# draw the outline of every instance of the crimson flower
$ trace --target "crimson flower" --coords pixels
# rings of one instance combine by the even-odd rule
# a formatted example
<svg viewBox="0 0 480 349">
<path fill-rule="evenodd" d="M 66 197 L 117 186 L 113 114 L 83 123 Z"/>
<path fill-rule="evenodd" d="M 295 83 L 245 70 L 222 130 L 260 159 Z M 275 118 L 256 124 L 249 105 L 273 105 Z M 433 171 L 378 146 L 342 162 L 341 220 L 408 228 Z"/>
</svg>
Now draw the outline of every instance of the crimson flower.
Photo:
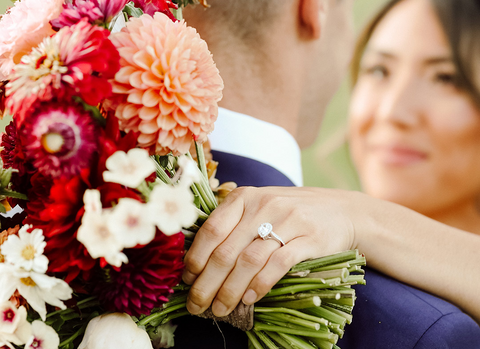
<svg viewBox="0 0 480 349">
<path fill-rule="evenodd" d="M 12 114 L 16 115 L 17 125 L 21 124 L 36 102 L 49 101 L 55 98 L 60 99 L 69 99 L 73 96 L 79 96 L 87 103 L 95 106 L 106 97 L 111 95 L 112 88 L 108 80 L 112 78 L 120 67 L 119 63 L 120 57 L 117 50 L 108 38 L 110 32 L 103 28 L 91 25 L 86 18 L 71 27 L 65 27 L 52 37 L 47 37 L 30 55 L 22 57 L 22 62 L 16 66 L 11 80 L 7 85 L 7 106 Z"/>
<path fill-rule="evenodd" d="M 161 12 L 168 16 L 172 21 L 178 21 L 173 15 L 170 9 L 178 9 L 178 5 L 169 0 L 133 0 L 136 7 L 139 7 L 143 12 L 152 16 L 157 12 Z"/>
<path fill-rule="evenodd" d="M 97 285 L 94 292 L 99 298 L 100 302 L 109 310 L 123 312 L 135 316 L 143 314 L 149 314 L 153 308 L 160 306 L 168 300 L 168 296 L 173 293 L 172 288 L 180 282 L 183 269 L 182 256 L 183 258 L 184 237 L 181 233 L 171 236 L 167 236 L 160 232 L 157 232 L 155 239 L 147 245 L 142 247 L 124 250 L 129 260 L 129 264 L 124 264 L 119 268 L 106 267 L 108 277 Z"/>
<path fill-rule="evenodd" d="M 93 156 L 97 148 L 97 141 L 99 134 L 99 129 L 88 112 L 78 105 L 71 105 L 64 103 L 45 103 L 38 106 L 24 125 L 21 134 L 23 147 L 27 157 L 36 169 L 46 176 L 57 178 L 64 176 L 69 177 L 79 174 L 82 169 L 90 167 Z"/>
</svg>

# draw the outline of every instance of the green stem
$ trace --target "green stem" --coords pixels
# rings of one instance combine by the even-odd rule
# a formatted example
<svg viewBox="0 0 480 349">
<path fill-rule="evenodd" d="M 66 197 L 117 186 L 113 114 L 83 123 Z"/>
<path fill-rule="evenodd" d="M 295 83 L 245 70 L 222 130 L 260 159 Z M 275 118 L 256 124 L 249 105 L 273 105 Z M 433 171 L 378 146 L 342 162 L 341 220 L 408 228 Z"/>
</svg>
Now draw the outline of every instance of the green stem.
<svg viewBox="0 0 480 349">
<path fill-rule="evenodd" d="M 266 332 L 272 339 L 280 345 L 282 349 L 296 349 L 293 347 L 284 339 L 278 334 L 274 332 Z"/>
<path fill-rule="evenodd" d="M 298 264 L 291 268 L 290 272 L 293 272 L 305 270 L 312 270 L 321 267 L 329 265 L 334 264 L 345 262 L 356 259 L 359 255 L 357 250 L 349 250 L 351 251 L 346 251 L 332 255 L 327 256 L 319 258 L 313 260 L 309 260 Z"/>
<path fill-rule="evenodd" d="M 28 197 L 24 194 L 12 190 L 6 189 L 0 189 L 0 195 L 1 195 L 5 196 L 22 200 L 28 200 Z"/>
<path fill-rule="evenodd" d="M 208 205 L 205 200 L 203 196 L 201 194 L 196 183 L 192 185 L 191 188 L 195 195 L 199 198 L 201 207 L 202 207 L 206 214 L 209 215 L 211 212 Z"/>
<path fill-rule="evenodd" d="M 268 336 L 261 332 L 255 331 L 255 333 L 262 342 L 266 345 L 268 349 L 278 349 L 277 347 Z"/>
<path fill-rule="evenodd" d="M 313 330 L 301 330 L 297 329 L 287 328 L 280 326 L 270 325 L 259 322 L 255 322 L 254 329 L 257 331 L 273 331 L 279 333 L 285 333 L 290 334 L 324 339 L 334 343 L 338 340 L 338 336 L 330 332 L 318 330 L 319 331 Z"/>
<path fill-rule="evenodd" d="M 203 144 L 200 144 L 195 141 L 194 144 L 195 144 L 195 148 L 197 155 L 197 160 L 199 168 L 201 171 L 204 177 L 208 180 L 208 175 L 206 167 L 205 158 L 203 147 Z"/>
<path fill-rule="evenodd" d="M 63 347 L 71 343 L 78 337 L 85 332 L 87 326 L 89 322 L 88 320 L 77 332 L 66 340 L 59 344 L 59 348 Z"/>
<path fill-rule="evenodd" d="M 279 333 L 279 334 L 282 338 L 290 343 L 293 348 L 298 349 L 318 349 L 313 346 L 299 337 L 283 333 Z"/>
<path fill-rule="evenodd" d="M 266 297 L 267 297 L 290 294 L 299 293 L 299 292 L 308 291 L 331 287 L 331 285 L 321 284 L 302 284 L 298 285 L 295 285 L 284 287 L 277 288 L 273 289 L 267 293 Z"/>
<path fill-rule="evenodd" d="M 276 321 L 289 323 L 304 327 L 310 329 L 315 330 L 319 330 L 321 326 L 319 323 L 306 320 L 293 316 L 287 314 L 273 313 L 268 314 L 256 314 L 255 319 L 267 322 L 271 320 Z"/>
<path fill-rule="evenodd" d="M 171 185 L 173 184 L 169 176 L 165 173 L 165 169 L 161 167 L 159 163 L 153 157 L 156 168 L 156 171 L 157 177 L 161 180 L 166 184 Z"/>
<path fill-rule="evenodd" d="M 282 307 L 292 309 L 300 309 L 316 307 L 321 305 L 321 301 L 320 297 L 316 296 L 311 296 L 308 298 L 301 299 L 295 300 L 290 300 L 273 302 L 269 302 L 265 304 L 261 304 L 264 306 L 269 307 L 267 306 L 276 307 Z"/>
<path fill-rule="evenodd" d="M 174 305 L 156 313 L 154 313 L 144 318 L 137 323 L 137 326 L 145 326 L 150 322 L 154 321 L 174 311 L 185 308 L 186 304 L 184 303 L 179 303 L 181 304 Z"/>
<path fill-rule="evenodd" d="M 328 323 L 326 320 L 316 316 L 307 314 L 303 312 L 291 309 L 283 308 L 275 308 L 259 307 L 255 307 L 254 310 L 255 313 L 280 313 L 289 314 L 309 321 L 316 322 L 320 323 L 321 324 L 327 325 Z"/>
<path fill-rule="evenodd" d="M 170 313 L 166 318 L 162 320 L 162 324 L 164 324 L 174 319 L 189 315 L 191 315 L 188 310 L 183 310 L 185 311 L 180 311 L 176 313 Z"/>
<path fill-rule="evenodd" d="M 246 334 L 250 341 L 253 345 L 255 349 L 264 349 L 264 348 L 258 340 L 254 332 L 255 331 L 247 331 Z"/>
</svg>

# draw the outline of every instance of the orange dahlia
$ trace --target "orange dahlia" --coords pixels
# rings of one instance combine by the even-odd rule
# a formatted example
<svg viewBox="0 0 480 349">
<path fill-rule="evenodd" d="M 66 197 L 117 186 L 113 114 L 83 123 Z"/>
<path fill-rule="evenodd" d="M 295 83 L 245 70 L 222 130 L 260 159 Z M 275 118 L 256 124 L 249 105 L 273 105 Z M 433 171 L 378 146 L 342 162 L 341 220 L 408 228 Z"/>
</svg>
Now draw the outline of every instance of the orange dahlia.
<svg viewBox="0 0 480 349">
<path fill-rule="evenodd" d="M 122 130 L 139 132 L 138 142 L 140 146 L 149 150 L 151 154 L 163 155 L 171 152 L 175 155 L 185 154 L 189 149 L 193 139 L 202 143 L 213 129 L 218 112 L 217 102 L 222 98 L 223 82 L 205 42 L 200 37 L 194 28 L 186 26 L 185 21 L 173 22 L 163 14 L 157 13 L 152 17 L 146 14 L 138 18 L 133 18 L 121 32 L 113 34 L 110 38 L 121 54 L 121 68 L 112 82 L 114 95 L 105 104 L 106 109 L 114 110 Z"/>
</svg>

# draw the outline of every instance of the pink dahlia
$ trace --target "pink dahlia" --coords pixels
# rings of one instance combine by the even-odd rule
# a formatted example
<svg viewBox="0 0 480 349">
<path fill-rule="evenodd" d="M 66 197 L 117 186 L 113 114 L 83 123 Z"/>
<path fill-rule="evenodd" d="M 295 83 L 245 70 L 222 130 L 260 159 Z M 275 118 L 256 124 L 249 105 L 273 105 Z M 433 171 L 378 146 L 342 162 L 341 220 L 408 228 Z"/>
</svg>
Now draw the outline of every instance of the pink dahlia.
<svg viewBox="0 0 480 349">
<path fill-rule="evenodd" d="M 62 7 L 63 0 L 23 0 L 21 1 L 16 1 L 14 6 L 8 10 L 6 14 L 0 19 L 0 80 L 6 80 L 16 64 L 20 63 L 22 56 L 30 53 L 32 49 L 38 45 L 44 38 L 54 34 L 54 32 L 49 22 L 60 14 Z"/>
<path fill-rule="evenodd" d="M 84 18 L 87 18 L 88 22 L 92 24 L 105 25 L 109 23 L 125 6 L 129 0 L 74 0 L 73 3 L 65 3 L 63 6 L 63 10 L 59 17 L 51 21 L 53 28 L 58 30 L 59 29 L 66 26 L 71 26 L 79 22 Z"/>
<path fill-rule="evenodd" d="M 133 0 L 135 6 L 140 8 L 143 12 L 152 16 L 157 12 L 161 12 L 168 16 L 172 21 L 178 21 L 173 15 L 170 9 L 178 9 L 178 5 L 169 0 Z"/>
<path fill-rule="evenodd" d="M 133 18 L 121 32 L 113 34 L 111 39 L 121 54 L 121 68 L 112 82 L 114 95 L 105 105 L 106 109 L 114 110 L 122 130 L 139 132 L 138 142 L 140 146 L 149 149 L 150 153 L 163 155 L 172 152 L 176 155 L 185 153 L 189 150 L 192 140 L 205 141 L 208 133 L 212 131 L 218 112 L 217 102 L 222 98 L 223 82 L 205 42 L 200 37 L 194 28 L 189 27 L 183 22 L 173 22 L 158 12 L 152 17 L 146 14 L 138 18 Z"/>
<path fill-rule="evenodd" d="M 25 123 L 21 133 L 22 142 L 27 159 L 31 161 L 34 167 L 42 174 L 54 178 L 58 178 L 62 176 L 70 177 L 79 174 L 82 169 L 90 167 L 92 158 L 97 148 L 97 140 L 99 133 L 97 127 L 89 113 L 79 106 L 70 104 L 40 104 L 36 110 L 31 114 L 29 121 Z"/>
<path fill-rule="evenodd" d="M 96 105 L 103 99 L 111 94 L 112 88 L 108 80 L 114 77 L 119 68 L 119 53 L 108 38 L 110 32 L 103 28 L 89 24 L 86 18 L 75 25 L 63 28 L 55 35 L 47 38 L 29 55 L 23 57 L 22 62 L 16 66 L 11 80 L 7 85 L 7 106 L 12 114 L 16 116 L 17 124 L 21 124 L 35 102 L 40 101 L 49 101 L 54 98 L 63 99 L 73 96 L 79 96 L 90 105 Z"/>
<path fill-rule="evenodd" d="M 147 245 L 142 247 L 124 250 L 129 260 L 129 264 L 124 264 L 118 269 L 109 269 L 109 278 L 98 284 L 94 292 L 98 296 L 100 301 L 108 310 L 124 312 L 137 317 L 142 314 L 149 314 L 153 308 L 160 306 L 168 300 L 168 296 L 173 292 L 172 288 L 180 282 L 183 269 L 183 255 L 184 237 L 182 233 L 171 236 L 166 236 L 158 231 L 155 239 Z"/>
</svg>

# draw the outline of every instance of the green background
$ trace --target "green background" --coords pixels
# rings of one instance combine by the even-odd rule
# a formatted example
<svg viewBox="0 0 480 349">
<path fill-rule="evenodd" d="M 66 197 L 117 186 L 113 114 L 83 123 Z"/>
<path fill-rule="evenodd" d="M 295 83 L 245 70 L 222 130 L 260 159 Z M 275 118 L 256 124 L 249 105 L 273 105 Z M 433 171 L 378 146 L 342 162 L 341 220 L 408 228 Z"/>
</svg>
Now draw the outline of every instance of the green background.
<svg viewBox="0 0 480 349">
<path fill-rule="evenodd" d="M 350 162 L 348 155 L 348 149 L 345 141 L 346 129 L 346 119 L 348 107 L 349 93 L 349 82 L 346 80 L 332 101 L 328 109 L 321 132 L 315 144 L 302 152 L 305 186 L 311 186 L 334 187 L 348 189 L 358 189 L 359 187 L 355 172 Z M 357 30 L 361 29 L 365 22 L 386 0 L 355 0 L 355 21 Z M 8 7 L 14 3 L 9 0 L 0 0 L 0 13 L 4 13 Z M 0 128 L 3 129 L 8 120 L 0 120 Z"/>
</svg>

